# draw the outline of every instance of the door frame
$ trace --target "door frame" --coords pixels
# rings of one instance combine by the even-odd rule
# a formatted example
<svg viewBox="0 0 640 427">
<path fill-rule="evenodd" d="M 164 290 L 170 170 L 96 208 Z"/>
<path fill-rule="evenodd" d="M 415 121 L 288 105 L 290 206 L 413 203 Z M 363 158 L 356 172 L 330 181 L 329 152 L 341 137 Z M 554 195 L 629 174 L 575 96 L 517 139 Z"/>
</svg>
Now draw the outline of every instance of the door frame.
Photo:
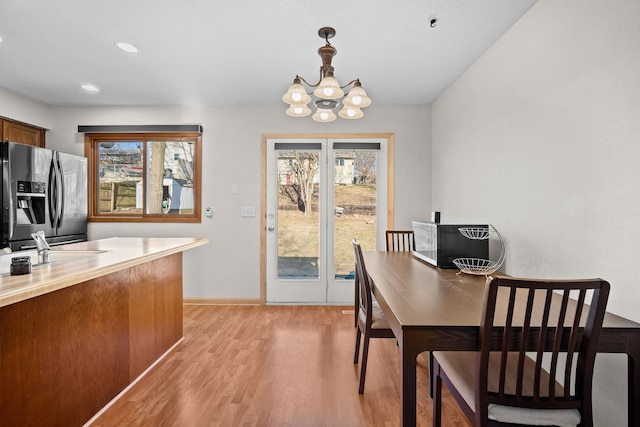
<svg viewBox="0 0 640 427">
<path fill-rule="evenodd" d="M 267 234 L 266 227 L 267 183 L 267 140 L 272 139 L 342 139 L 346 140 L 353 139 L 387 139 L 387 145 L 387 229 L 392 229 L 394 221 L 394 194 L 393 190 L 394 186 L 394 133 L 330 133 L 328 134 L 262 134 L 261 149 L 261 184 L 260 217 L 260 304 L 265 306 L 266 302 L 267 268 Z"/>
</svg>

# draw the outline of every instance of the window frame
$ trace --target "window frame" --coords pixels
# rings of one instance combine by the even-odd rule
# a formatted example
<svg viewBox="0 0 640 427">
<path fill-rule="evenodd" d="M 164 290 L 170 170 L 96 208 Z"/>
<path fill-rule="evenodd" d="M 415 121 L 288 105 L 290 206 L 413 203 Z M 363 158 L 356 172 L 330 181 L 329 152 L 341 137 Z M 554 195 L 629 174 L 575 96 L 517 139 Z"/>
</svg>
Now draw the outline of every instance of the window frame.
<svg viewBox="0 0 640 427">
<path fill-rule="evenodd" d="M 139 222 L 162 223 L 201 223 L 202 155 L 202 134 L 198 132 L 125 132 L 121 133 L 85 133 L 84 152 L 88 160 L 88 222 Z M 194 145 L 193 158 L 193 173 L 194 177 L 193 190 L 193 214 L 146 214 L 147 184 L 143 185 L 143 207 L 141 213 L 131 214 L 103 213 L 99 212 L 99 142 L 123 142 L 138 141 L 143 142 L 143 164 L 147 164 L 146 154 L 147 150 L 146 146 L 148 141 L 193 141 Z M 148 172 L 146 166 L 143 171 L 143 178 L 147 180 Z"/>
</svg>

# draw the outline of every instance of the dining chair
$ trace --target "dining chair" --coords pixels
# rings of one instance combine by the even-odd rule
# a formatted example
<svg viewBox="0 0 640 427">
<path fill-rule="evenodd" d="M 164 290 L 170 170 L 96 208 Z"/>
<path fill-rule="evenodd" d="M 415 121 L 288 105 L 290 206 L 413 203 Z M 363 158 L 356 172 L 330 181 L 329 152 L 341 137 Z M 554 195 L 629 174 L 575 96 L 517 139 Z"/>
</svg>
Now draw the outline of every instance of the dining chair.
<svg viewBox="0 0 640 427">
<path fill-rule="evenodd" d="M 539 425 L 569 427 L 592 427 L 592 380 L 597 344 L 601 329 L 609 291 L 609 283 L 600 279 L 561 281 L 548 281 L 500 277 L 488 280 L 479 336 L 479 352 L 434 352 L 433 387 L 433 426 L 440 426 L 442 415 L 442 384 L 445 384 L 473 426 L 528 426 Z M 587 300 L 593 294 L 589 306 Z"/>
<path fill-rule="evenodd" d="M 368 356 L 369 344 L 370 338 L 396 338 L 389 326 L 383 312 L 375 301 L 372 292 L 370 278 L 366 270 L 360 244 L 353 238 L 352 243 L 354 248 L 356 272 L 356 285 L 360 290 L 358 298 L 356 334 L 354 357 L 354 364 L 358 363 L 360 348 L 361 335 L 363 340 L 362 356 L 360 361 L 359 386 L 359 394 L 364 394 L 364 389 Z"/>
<path fill-rule="evenodd" d="M 411 252 L 414 248 L 413 231 L 409 230 L 386 230 L 386 251 L 406 251 Z"/>
<path fill-rule="evenodd" d="M 386 230 L 386 251 L 410 251 L 414 248 L 413 231 L 409 230 Z M 358 312 L 359 290 L 359 286 L 354 286 L 354 326 L 358 326 Z M 355 275 L 355 283 L 358 284 L 358 274 L 356 268 Z"/>
<path fill-rule="evenodd" d="M 414 248 L 413 231 L 409 230 L 386 230 L 386 251 L 410 251 Z M 358 326 L 358 312 L 359 290 L 359 286 L 354 286 L 354 326 Z M 358 274 L 356 268 L 355 275 L 355 283 L 358 284 Z"/>
</svg>

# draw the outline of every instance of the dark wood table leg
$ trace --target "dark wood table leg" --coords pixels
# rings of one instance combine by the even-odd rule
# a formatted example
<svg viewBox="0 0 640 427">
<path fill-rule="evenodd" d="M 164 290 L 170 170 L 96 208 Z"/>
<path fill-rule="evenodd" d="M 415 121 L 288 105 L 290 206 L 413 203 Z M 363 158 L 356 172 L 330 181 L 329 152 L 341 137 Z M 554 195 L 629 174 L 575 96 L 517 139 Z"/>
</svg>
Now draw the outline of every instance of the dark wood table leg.
<svg viewBox="0 0 640 427">
<path fill-rule="evenodd" d="M 401 352 L 401 369 L 402 373 L 401 378 L 400 398 L 401 408 L 401 427 L 415 427 L 417 423 L 417 381 L 416 377 L 417 371 L 417 357 L 420 352 L 412 344 L 411 338 L 405 333 L 402 340 L 399 344 Z"/>
</svg>

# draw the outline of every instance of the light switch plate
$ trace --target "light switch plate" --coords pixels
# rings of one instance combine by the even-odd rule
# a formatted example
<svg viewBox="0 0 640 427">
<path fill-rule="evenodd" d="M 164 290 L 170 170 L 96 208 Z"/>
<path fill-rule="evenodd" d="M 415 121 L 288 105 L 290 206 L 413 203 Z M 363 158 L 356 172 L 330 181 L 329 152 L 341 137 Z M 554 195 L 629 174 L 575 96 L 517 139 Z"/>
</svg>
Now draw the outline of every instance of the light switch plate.
<svg viewBox="0 0 640 427">
<path fill-rule="evenodd" d="M 241 210 L 241 217 L 255 217 L 255 208 L 253 207 L 242 207 Z"/>
</svg>

